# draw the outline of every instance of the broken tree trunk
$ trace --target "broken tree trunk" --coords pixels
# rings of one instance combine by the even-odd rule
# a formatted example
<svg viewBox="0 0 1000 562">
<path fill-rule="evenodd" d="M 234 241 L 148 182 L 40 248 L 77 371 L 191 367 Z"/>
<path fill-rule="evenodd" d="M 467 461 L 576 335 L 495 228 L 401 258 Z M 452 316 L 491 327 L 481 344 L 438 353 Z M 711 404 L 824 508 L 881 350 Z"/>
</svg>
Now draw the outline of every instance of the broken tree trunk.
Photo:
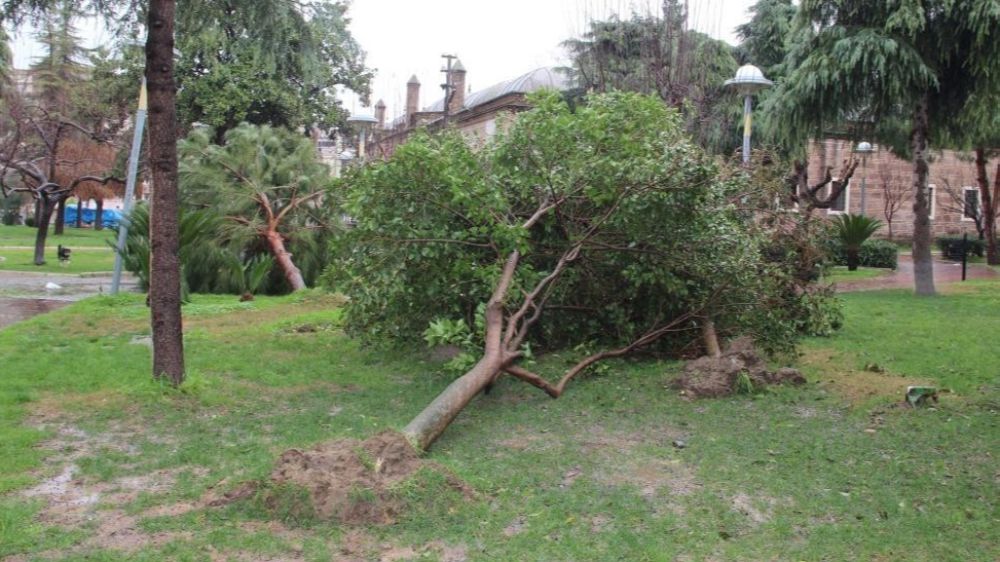
<svg viewBox="0 0 1000 562">
<path fill-rule="evenodd" d="M 302 290 L 307 288 L 300 270 L 292 260 L 292 254 L 286 249 L 282 235 L 275 228 L 269 228 L 264 235 L 275 261 L 278 265 L 292 289 L 294 291 Z"/>
</svg>

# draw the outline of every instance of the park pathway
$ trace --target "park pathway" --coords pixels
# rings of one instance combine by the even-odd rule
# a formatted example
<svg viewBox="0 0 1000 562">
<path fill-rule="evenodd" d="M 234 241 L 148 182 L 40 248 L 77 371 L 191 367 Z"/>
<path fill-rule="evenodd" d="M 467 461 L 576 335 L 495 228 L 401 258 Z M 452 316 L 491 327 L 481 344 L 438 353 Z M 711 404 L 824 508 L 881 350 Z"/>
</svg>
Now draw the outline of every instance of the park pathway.
<svg viewBox="0 0 1000 562">
<path fill-rule="evenodd" d="M 0 329 L 14 323 L 67 305 L 72 302 L 97 294 L 108 294 L 111 284 L 111 273 L 77 275 L 73 274 L 43 273 L 11 271 L 0 271 Z M 121 287 L 123 291 L 134 291 L 137 283 L 133 277 L 124 275 Z M 58 289 L 49 288 L 50 284 L 59 285 Z"/>
<path fill-rule="evenodd" d="M 897 288 L 913 289 L 914 283 L 914 269 L 912 256 L 904 254 L 899 256 L 898 268 L 893 272 L 872 278 L 845 282 L 836 283 L 838 292 L 850 292 Z M 954 283 L 961 282 L 961 263 L 942 260 L 935 258 L 934 265 L 934 279 L 937 287 Z M 967 279 L 991 279 L 1000 276 L 996 270 L 983 264 L 968 264 Z"/>
</svg>

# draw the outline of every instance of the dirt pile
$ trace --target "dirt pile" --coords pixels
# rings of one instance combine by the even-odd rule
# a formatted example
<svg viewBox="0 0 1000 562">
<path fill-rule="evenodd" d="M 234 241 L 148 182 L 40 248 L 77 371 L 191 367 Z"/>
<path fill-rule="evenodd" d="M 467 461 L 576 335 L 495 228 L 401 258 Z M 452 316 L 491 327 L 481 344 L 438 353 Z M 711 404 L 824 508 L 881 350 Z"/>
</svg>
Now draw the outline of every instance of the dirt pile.
<svg viewBox="0 0 1000 562">
<path fill-rule="evenodd" d="M 417 452 L 401 434 L 386 431 L 364 441 L 346 439 L 327 442 L 308 450 L 290 449 L 280 456 L 271 474 L 271 482 L 276 486 L 290 485 L 304 489 L 308 492 L 316 516 L 326 519 L 335 519 L 348 524 L 391 524 L 405 505 L 392 488 L 412 477 L 423 468 L 442 472 L 449 486 L 468 494 L 468 488 L 455 477 L 440 467 L 422 460 Z"/>
<path fill-rule="evenodd" d="M 705 356 L 688 362 L 684 368 L 683 374 L 672 382 L 673 387 L 680 390 L 682 394 L 694 397 L 716 397 L 729 395 L 740 391 L 749 392 L 765 386 L 785 383 L 804 384 L 806 380 L 798 370 L 790 368 L 783 368 L 773 372 L 768 370 L 765 362 L 758 353 L 750 338 L 742 337 L 732 341 L 720 357 Z"/>
</svg>

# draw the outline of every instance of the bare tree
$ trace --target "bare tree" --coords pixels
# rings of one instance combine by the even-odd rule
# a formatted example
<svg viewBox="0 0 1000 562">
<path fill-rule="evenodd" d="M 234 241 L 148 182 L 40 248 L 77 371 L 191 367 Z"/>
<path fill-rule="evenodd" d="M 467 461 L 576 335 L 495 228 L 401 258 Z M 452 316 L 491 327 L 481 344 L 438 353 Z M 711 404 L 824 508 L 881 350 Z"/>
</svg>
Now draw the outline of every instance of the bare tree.
<svg viewBox="0 0 1000 562">
<path fill-rule="evenodd" d="M 0 141 L 0 190 L 5 197 L 11 193 L 28 193 L 36 202 L 38 212 L 36 219 L 37 232 L 34 255 L 34 264 L 45 265 L 45 244 L 53 212 L 82 184 L 89 182 L 104 185 L 121 180 L 113 176 L 107 162 L 88 161 L 86 154 L 95 145 L 106 144 L 111 141 L 100 133 L 86 128 L 60 114 L 51 112 L 39 105 L 30 105 L 17 96 L 8 96 L 5 104 L 11 128 Z"/>
<path fill-rule="evenodd" d="M 888 232 L 888 239 L 892 241 L 894 236 L 893 227 L 893 222 L 896 215 L 910 196 L 912 189 L 912 185 L 907 182 L 905 178 L 901 178 L 894 174 L 891 169 L 887 167 L 883 167 L 879 172 L 880 187 L 883 195 L 883 215 L 886 221 Z"/>
<path fill-rule="evenodd" d="M 940 183 L 943 187 L 945 198 L 945 210 L 971 220 L 976 228 L 977 236 L 981 241 L 985 239 L 986 226 L 984 212 L 982 203 L 979 198 L 981 193 L 978 187 L 974 190 L 968 190 L 963 186 L 953 186 L 947 178 L 941 178 Z M 967 192 L 975 193 L 976 199 L 976 205 L 968 206 Z"/>
<path fill-rule="evenodd" d="M 794 202 L 799 203 L 805 203 L 804 213 L 808 216 L 816 209 L 830 209 L 849 186 L 850 180 L 861 162 L 851 156 L 844 160 L 838 179 L 832 176 L 833 166 L 827 166 L 822 181 L 810 187 L 809 182 L 807 165 L 801 161 L 795 161 L 793 173 L 789 179 L 794 188 Z M 826 196 L 822 196 L 822 191 L 829 185 Z"/>
</svg>

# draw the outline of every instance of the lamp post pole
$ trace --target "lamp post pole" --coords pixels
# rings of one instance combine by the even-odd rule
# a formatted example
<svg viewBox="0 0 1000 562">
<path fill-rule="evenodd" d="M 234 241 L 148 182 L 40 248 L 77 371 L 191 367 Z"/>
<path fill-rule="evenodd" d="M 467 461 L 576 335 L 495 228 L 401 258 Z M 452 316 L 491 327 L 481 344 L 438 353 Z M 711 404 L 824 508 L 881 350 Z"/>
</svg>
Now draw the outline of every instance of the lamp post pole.
<svg viewBox="0 0 1000 562">
<path fill-rule="evenodd" d="M 752 113 L 752 97 L 755 92 L 771 86 L 773 82 L 765 78 L 760 69 L 755 66 L 747 64 L 738 69 L 734 78 L 725 81 L 724 85 L 733 88 L 744 95 L 744 126 L 742 152 L 742 162 L 744 167 L 749 167 L 751 151 Z"/>
<path fill-rule="evenodd" d="M 122 211 L 123 219 L 119 223 L 119 229 L 111 289 L 111 295 L 119 293 L 123 264 L 123 255 L 128 229 L 128 220 L 131 210 L 135 191 L 138 163 L 141 151 L 142 139 L 146 119 L 147 107 L 146 81 L 144 77 L 140 89 L 139 104 L 136 112 L 134 132 L 127 173 L 126 188 Z"/>
<path fill-rule="evenodd" d="M 867 188 L 866 184 L 867 176 L 867 158 L 873 151 L 873 146 L 868 142 L 859 142 L 854 152 L 860 153 L 862 160 L 862 179 L 861 186 L 860 215 L 867 215 Z"/>
</svg>

